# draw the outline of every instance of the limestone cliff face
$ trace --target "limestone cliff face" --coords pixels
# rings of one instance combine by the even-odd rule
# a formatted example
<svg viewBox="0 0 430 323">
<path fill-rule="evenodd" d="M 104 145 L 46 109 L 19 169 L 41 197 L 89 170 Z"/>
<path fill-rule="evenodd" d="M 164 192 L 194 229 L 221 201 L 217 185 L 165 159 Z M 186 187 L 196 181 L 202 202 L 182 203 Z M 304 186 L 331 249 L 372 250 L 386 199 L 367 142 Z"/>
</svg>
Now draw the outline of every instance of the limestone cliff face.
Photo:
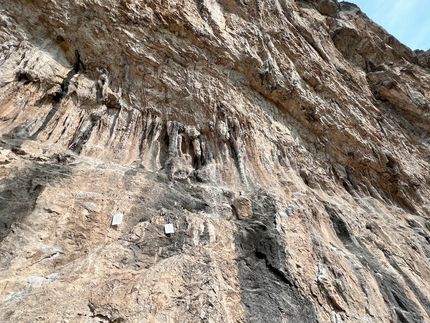
<svg viewBox="0 0 430 323">
<path fill-rule="evenodd" d="M 0 322 L 9 322 L 349 322 L 430 322 L 430 53 L 410 50 L 373 22 L 352 3 L 329 0 L 74 0 L 2 0 L 0 6 L 0 271 Z M 121 226 L 111 226 L 113 215 L 124 214 Z M 165 235 L 164 224 L 173 224 L 175 233 Z"/>
</svg>

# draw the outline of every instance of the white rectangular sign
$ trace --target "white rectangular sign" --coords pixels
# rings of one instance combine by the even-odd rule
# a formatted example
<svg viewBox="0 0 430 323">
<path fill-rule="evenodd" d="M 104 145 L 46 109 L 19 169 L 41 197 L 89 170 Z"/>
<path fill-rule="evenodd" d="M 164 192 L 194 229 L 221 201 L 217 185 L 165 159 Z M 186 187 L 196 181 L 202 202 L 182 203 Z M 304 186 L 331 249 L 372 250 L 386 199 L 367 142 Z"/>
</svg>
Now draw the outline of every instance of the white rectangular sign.
<svg viewBox="0 0 430 323">
<path fill-rule="evenodd" d="M 165 232 L 166 234 L 170 234 L 174 233 L 174 228 L 173 224 L 166 224 L 165 227 Z"/>
<path fill-rule="evenodd" d="M 116 214 L 113 216 L 112 225 L 118 225 L 122 223 L 123 215 L 124 214 Z"/>
</svg>

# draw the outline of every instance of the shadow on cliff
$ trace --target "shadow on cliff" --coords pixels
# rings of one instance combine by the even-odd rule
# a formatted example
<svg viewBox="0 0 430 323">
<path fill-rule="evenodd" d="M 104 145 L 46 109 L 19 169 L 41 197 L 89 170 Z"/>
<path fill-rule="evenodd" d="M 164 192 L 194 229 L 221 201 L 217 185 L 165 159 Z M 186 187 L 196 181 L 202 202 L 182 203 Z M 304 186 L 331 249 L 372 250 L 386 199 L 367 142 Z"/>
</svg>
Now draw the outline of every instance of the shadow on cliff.
<svg viewBox="0 0 430 323">
<path fill-rule="evenodd" d="M 304 322 L 308 323 L 317 322 L 316 312 L 312 302 L 303 295 L 291 276 L 286 265 L 286 257 L 285 248 L 282 244 L 282 238 L 276 228 L 276 205 L 272 198 L 266 195 L 262 194 L 254 196 L 253 203 L 253 216 L 237 223 L 238 229 L 235 233 L 235 244 L 237 255 L 238 276 L 240 283 L 243 302 L 248 310 L 248 320 L 252 323 L 263 322 L 267 323 L 292 322 Z"/>
<path fill-rule="evenodd" d="M 36 102 L 36 106 L 40 107 L 45 104 L 52 104 L 51 108 L 45 117 L 43 122 L 37 130 L 32 135 L 28 134 L 27 124 L 20 124 L 16 126 L 8 133 L 1 135 L 4 137 L 14 142 L 14 146 L 19 148 L 24 140 L 36 140 L 38 135 L 45 129 L 61 107 L 62 100 L 68 93 L 71 80 L 79 71 L 81 66 L 85 73 L 85 67 L 80 57 L 79 51 L 75 49 L 75 60 L 74 65 L 68 72 L 62 81 L 58 90 L 51 94 L 46 94 Z M 32 77 L 28 72 L 18 72 L 16 76 L 15 81 L 24 85 L 24 86 L 31 83 L 38 83 L 41 81 Z"/>
<path fill-rule="evenodd" d="M 42 162 L 32 161 L 31 166 L 23 169 L 17 170 L 11 176 L 0 178 L 0 243 L 4 240 L 13 229 L 13 224 L 17 222 L 23 222 L 34 210 L 38 199 L 48 185 L 54 185 L 63 179 L 70 177 L 72 173 L 72 166 L 67 163 L 67 157 L 60 155 L 54 155 L 50 161 Z"/>
<path fill-rule="evenodd" d="M 388 306 L 394 309 L 397 320 L 396 322 L 405 323 L 420 323 L 425 321 L 421 314 L 416 303 L 410 299 L 407 293 L 398 280 L 385 269 L 381 265 L 379 260 L 360 242 L 352 235 L 350 227 L 345 221 L 341 212 L 329 203 L 323 201 L 326 211 L 329 215 L 335 232 L 338 237 L 349 251 L 354 254 L 364 267 L 369 268 L 373 274 L 378 285 L 379 290 Z M 423 309 L 430 315 L 430 302 L 426 297 L 406 274 L 401 270 L 399 266 L 391 255 L 388 250 L 384 250 L 385 257 L 393 268 L 398 272 L 420 303 Z"/>
<path fill-rule="evenodd" d="M 133 253 L 133 257 L 127 258 L 124 265 L 136 271 L 152 264 L 154 260 L 148 261 L 148 259 L 157 259 L 156 262 L 181 254 L 187 249 L 192 248 L 193 243 L 190 239 L 188 229 L 190 225 L 188 218 L 184 213 L 195 213 L 208 210 L 209 206 L 203 193 L 188 184 L 169 180 L 168 176 L 163 172 L 156 173 L 147 171 L 141 168 L 127 170 L 124 175 L 124 186 L 126 190 L 132 190 L 133 185 L 139 185 L 139 179 L 143 174 L 146 179 L 155 184 L 156 188 L 144 189 L 139 193 L 139 198 L 133 201 L 131 209 L 125 215 L 127 220 L 123 225 L 122 231 L 126 240 L 130 242 L 127 246 Z M 139 227 L 145 229 L 145 238 L 132 239 L 130 234 L 135 229 L 139 231 Z M 175 234 L 164 234 L 164 225 L 170 223 L 174 225 Z"/>
</svg>

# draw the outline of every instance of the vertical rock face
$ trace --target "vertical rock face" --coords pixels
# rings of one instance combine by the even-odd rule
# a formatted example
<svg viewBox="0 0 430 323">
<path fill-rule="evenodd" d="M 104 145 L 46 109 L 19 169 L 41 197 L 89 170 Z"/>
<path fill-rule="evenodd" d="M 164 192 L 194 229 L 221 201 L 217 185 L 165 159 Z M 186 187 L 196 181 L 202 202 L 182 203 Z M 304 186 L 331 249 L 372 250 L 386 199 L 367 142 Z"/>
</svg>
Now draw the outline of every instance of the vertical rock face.
<svg viewBox="0 0 430 323">
<path fill-rule="evenodd" d="M 428 51 L 412 51 L 370 20 L 355 4 L 330 0 L 239 1 L 233 0 L 121 0 L 39 1 L 3 0 L 0 5 L 0 274 L 0 322 L 276 322 L 430 322 L 430 69 Z M 124 214 L 121 226 L 111 226 L 114 214 Z M 173 234 L 164 234 L 165 223 L 174 225 Z"/>
</svg>

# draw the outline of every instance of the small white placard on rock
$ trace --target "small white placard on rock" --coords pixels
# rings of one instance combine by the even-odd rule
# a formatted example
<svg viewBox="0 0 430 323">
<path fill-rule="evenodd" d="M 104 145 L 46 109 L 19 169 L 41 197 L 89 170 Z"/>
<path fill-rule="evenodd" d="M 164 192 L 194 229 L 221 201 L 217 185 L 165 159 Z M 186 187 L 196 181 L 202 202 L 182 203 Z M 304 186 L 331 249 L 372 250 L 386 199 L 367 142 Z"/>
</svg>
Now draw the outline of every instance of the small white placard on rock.
<svg viewBox="0 0 430 323">
<path fill-rule="evenodd" d="M 116 214 L 113 216 L 112 225 L 120 225 L 122 222 L 123 218 L 123 214 Z"/>
<path fill-rule="evenodd" d="M 165 232 L 166 234 L 170 234 L 174 233 L 174 228 L 173 224 L 165 224 Z"/>
</svg>

